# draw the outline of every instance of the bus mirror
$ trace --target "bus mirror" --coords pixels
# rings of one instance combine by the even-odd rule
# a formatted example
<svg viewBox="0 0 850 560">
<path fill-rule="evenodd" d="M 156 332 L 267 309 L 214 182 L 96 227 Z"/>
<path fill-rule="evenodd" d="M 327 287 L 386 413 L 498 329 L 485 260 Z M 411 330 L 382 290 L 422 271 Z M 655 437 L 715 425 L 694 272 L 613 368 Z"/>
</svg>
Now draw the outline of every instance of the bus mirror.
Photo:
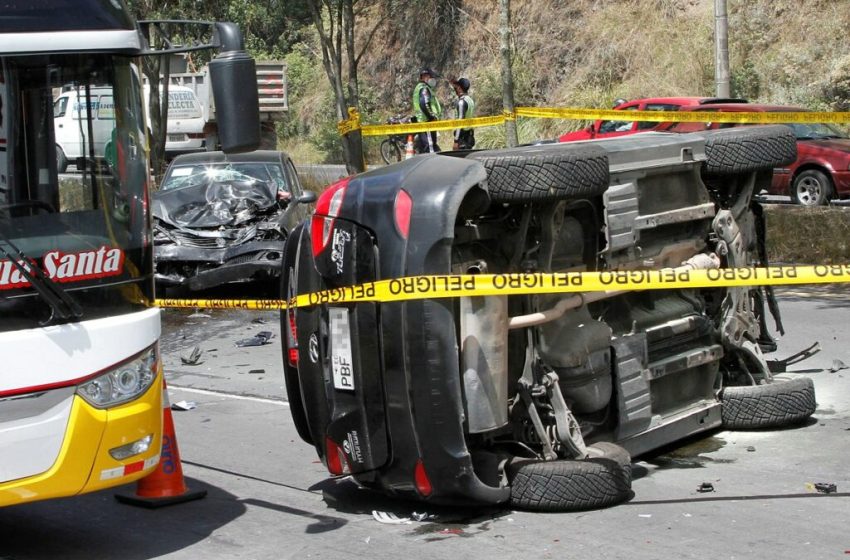
<svg viewBox="0 0 850 560">
<path fill-rule="evenodd" d="M 243 50 L 225 50 L 209 63 L 209 71 L 216 111 L 216 118 L 218 122 L 218 133 L 222 151 L 226 153 L 234 153 L 252 151 L 258 148 L 260 141 L 259 105 L 255 64 L 253 59 Z M 254 87 L 244 87 L 251 83 Z"/>
</svg>

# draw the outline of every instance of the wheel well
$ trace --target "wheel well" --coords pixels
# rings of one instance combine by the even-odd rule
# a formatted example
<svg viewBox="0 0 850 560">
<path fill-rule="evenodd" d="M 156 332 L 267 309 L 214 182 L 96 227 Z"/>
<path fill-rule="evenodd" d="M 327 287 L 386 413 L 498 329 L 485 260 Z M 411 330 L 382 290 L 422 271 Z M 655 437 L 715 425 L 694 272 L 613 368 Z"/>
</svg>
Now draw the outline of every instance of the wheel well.
<svg viewBox="0 0 850 560">
<path fill-rule="evenodd" d="M 829 196 L 831 197 L 835 195 L 834 186 L 834 181 L 830 171 L 825 166 L 809 163 L 811 164 L 805 164 L 799 167 L 794 173 L 789 184 L 790 193 L 793 197 L 793 192 L 794 184 L 800 174 L 806 171 L 813 170 L 822 172 L 827 178 L 829 182 L 830 191 Z"/>
</svg>

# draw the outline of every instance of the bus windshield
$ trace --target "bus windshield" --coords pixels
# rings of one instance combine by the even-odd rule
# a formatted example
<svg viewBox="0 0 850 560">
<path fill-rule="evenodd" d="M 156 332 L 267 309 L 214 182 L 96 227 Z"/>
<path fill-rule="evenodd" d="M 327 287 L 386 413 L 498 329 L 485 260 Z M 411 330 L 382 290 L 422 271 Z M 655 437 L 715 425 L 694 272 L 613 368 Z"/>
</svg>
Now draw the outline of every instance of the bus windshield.
<svg viewBox="0 0 850 560">
<path fill-rule="evenodd" d="M 138 68 L 132 58 L 101 54 L 51 54 L 0 57 L 0 332 L 62 322 L 100 318 L 140 310 L 152 300 L 152 249 L 149 239 L 147 141 Z M 62 312 L 62 305 L 76 312 Z"/>
</svg>

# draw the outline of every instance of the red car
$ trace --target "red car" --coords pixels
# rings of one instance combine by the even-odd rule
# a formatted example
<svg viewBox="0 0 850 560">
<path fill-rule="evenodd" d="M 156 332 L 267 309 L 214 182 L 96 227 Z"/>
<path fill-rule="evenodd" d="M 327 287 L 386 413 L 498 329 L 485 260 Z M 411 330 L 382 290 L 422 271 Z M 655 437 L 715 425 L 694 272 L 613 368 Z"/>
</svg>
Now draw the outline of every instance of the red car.
<svg viewBox="0 0 850 560">
<path fill-rule="evenodd" d="M 830 199 L 850 198 L 850 140 L 843 132 L 828 124 L 786 123 L 793 130 L 797 139 L 798 158 L 789 166 L 775 169 L 771 186 L 767 193 L 771 195 L 790 195 L 794 203 L 810 206 L 827 204 Z M 758 104 L 735 104 L 720 103 L 682 109 L 689 110 L 731 112 L 808 112 L 808 109 L 789 106 Z M 658 129 L 674 132 L 687 132 L 747 125 L 728 123 L 667 123 Z"/>
<path fill-rule="evenodd" d="M 656 130 L 665 123 L 655 122 L 641 122 L 625 120 L 597 120 L 591 125 L 584 129 L 563 134 L 559 138 L 559 142 L 564 142 L 621 136 L 642 132 Z M 684 107 L 697 106 L 708 103 L 747 103 L 746 99 L 731 99 L 696 97 L 661 97 L 657 98 L 644 98 L 631 101 L 615 102 L 614 110 L 632 111 L 636 110 L 647 111 L 674 111 Z"/>
</svg>

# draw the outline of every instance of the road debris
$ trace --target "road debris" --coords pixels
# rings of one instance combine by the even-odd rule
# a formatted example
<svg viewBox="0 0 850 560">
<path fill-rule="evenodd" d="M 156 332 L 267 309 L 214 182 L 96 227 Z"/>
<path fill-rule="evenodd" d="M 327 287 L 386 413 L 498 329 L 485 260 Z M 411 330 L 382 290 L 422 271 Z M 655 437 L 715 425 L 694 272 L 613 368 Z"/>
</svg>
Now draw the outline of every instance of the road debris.
<svg viewBox="0 0 850 560">
<path fill-rule="evenodd" d="M 380 523 L 387 524 L 395 525 L 404 524 L 411 524 L 412 522 L 410 518 L 399 518 L 395 513 L 389 512 L 384 512 L 373 510 L 372 513 L 373 518 Z"/>
<path fill-rule="evenodd" d="M 824 494 L 828 494 L 837 492 L 837 485 L 833 483 L 815 483 L 811 486 L 818 492 Z"/>
<path fill-rule="evenodd" d="M 265 369 L 253 369 L 248 371 L 249 374 L 261 374 L 265 373 Z"/>
<path fill-rule="evenodd" d="M 841 370 L 850 368 L 849 366 L 839 359 L 833 359 L 832 365 L 829 369 L 830 372 L 834 373 Z"/>
<path fill-rule="evenodd" d="M 268 331 L 261 331 L 257 333 L 257 334 L 250 338 L 242 339 L 236 342 L 237 347 L 244 347 L 261 346 L 269 343 L 269 342 L 274 336 L 272 332 Z"/>
<path fill-rule="evenodd" d="M 751 452 L 755 452 L 756 450 L 757 449 L 753 446 L 748 446 L 746 449 L 746 451 Z"/>
<path fill-rule="evenodd" d="M 171 409 L 177 411 L 188 411 L 196 408 L 197 406 L 196 402 L 183 400 L 181 401 L 175 402 L 171 404 Z"/>
<path fill-rule="evenodd" d="M 704 493 L 713 492 L 716 490 L 715 489 L 712 483 L 708 482 L 704 482 L 697 488 L 697 492 Z"/>
<path fill-rule="evenodd" d="M 200 359 L 203 352 L 198 346 L 194 346 L 191 351 L 186 354 L 180 355 L 181 362 L 185 365 L 199 365 L 203 363 Z"/>
<path fill-rule="evenodd" d="M 198 311 L 196 311 L 188 316 L 187 318 L 190 319 L 211 318 L 211 315 L 209 314 Z"/>
</svg>

